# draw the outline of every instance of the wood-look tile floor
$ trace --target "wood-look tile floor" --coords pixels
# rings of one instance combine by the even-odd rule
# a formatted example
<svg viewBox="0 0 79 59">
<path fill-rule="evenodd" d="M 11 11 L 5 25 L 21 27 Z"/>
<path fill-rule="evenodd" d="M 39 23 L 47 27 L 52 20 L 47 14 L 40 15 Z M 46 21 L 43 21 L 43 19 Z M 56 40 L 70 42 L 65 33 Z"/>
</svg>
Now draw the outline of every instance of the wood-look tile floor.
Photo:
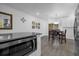
<svg viewBox="0 0 79 59">
<path fill-rule="evenodd" d="M 77 53 L 79 51 L 76 50 L 75 41 L 73 40 L 67 39 L 66 45 L 65 43 L 61 44 L 60 44 L 58 40 L 56 38 L 53 42 L 52 40 L 52 38 L 49 42 L 47 37 L 42 37 L 41 44 L 41 56 L 74 56 L 76 52 Z"/>
</svg>

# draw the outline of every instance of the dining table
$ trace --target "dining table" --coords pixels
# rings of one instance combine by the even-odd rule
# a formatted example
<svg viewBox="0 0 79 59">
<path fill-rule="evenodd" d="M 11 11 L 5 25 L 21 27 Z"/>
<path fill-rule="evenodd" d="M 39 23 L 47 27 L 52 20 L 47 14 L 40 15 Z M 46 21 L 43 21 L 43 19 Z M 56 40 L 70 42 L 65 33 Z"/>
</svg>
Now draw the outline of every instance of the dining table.
<svg viewBox="0 0 79 59">
<path fill-rule="evenodd" d="M 52 40 L 55 40 L 56 36 L 61 44 L 63 40 L 64 40 L 66 44 L 66 32 L 64 31 L 62 31 L 58 29 L 57 30 L 53 30 L 49 31 L 49 41 L 52 37 Z"/>
</svg>

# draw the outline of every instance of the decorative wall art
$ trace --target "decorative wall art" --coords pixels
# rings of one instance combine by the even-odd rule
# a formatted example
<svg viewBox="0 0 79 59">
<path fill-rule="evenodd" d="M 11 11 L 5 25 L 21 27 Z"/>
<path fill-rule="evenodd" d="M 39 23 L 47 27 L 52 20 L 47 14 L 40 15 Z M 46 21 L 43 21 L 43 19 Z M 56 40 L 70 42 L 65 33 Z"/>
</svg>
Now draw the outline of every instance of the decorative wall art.
<svg viewBox="0 0 79 59">
<path fill-rule="evenodd" d="M 38 23 L 38 29 L 40 29 L 40 23 Z"/>
<path fill-rule="evenodd" d="M 39 29 L 40 29 L 40 23 L 36 23 L 36 28 Z"/>
<path fill-rule="evenodd" d="M 9 14 L 4 12 L 0 12 L 0 29 L 12 29 L 12 14 Z"/>
<path fill-rule="evenodd" d="M 40 29 L 40 23 L 33 21 L 32 22 L 32 29 Z"/>
<path fill-rule="evenodd" d="M 27 20 L 23 17 L 22 16 L 21 20 L 23 23 Z"/>
<path fill-rule="evenodd" d="M 32 21 L 32 29 L 35 29 L 36 25 L 35 21 Z"/>
<path fill-rule="evenodd" d="M 36 29 L 38 29 L 38 23 L 36 23 Z"/>
</svg>

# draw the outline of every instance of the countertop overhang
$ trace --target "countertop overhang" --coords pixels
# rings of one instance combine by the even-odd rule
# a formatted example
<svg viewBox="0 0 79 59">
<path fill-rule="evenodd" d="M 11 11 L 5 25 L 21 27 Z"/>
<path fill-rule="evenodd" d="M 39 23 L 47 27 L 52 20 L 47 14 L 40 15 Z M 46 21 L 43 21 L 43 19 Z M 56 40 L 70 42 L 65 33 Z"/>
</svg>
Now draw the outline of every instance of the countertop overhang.
<svg viewBox="0 0 79 59">
<path fill-rule="evenodd" d="M 26 38 L 36 37 L 37 35 L 41 35 L 41 33 L 37 33 L 31 32 L 33 33 L 27 32 L 23 32 L 21 33 L 12 33 L 0 34 L 0 44 L 12 41 L 14 41 Z"/>
</svg>

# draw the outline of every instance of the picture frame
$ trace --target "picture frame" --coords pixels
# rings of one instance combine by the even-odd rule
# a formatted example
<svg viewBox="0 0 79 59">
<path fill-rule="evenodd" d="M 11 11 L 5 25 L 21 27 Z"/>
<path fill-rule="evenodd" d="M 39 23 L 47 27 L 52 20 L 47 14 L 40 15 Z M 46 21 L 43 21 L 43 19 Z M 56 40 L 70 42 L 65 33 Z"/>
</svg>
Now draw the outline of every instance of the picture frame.
<svg viewBox="0 0 79 59">
<path fill-rule="evenodd" d="M 36 23 L 36 27 L 38 30 L 38 23 Z"/>
<path fill-rule="evenodd" d="M 0 12 L 0 29 L 12 29 L 12 14 L 7 13 L 3 12 Z"/>
<path fill-rule="evenodd" d="M 40 29 L 40 23 L 38 22 L 32 21 L 32 29 Z"/>
<path fill-rule="evenodd" d="M 36 25 L 35 21 L 32 21 L 32 29 L 35 29 Z"/>
<path fill-rule="evenodd" d="M 38 23 L 38 29 L 40 29 L 40 23 Z"/>
</svg>

